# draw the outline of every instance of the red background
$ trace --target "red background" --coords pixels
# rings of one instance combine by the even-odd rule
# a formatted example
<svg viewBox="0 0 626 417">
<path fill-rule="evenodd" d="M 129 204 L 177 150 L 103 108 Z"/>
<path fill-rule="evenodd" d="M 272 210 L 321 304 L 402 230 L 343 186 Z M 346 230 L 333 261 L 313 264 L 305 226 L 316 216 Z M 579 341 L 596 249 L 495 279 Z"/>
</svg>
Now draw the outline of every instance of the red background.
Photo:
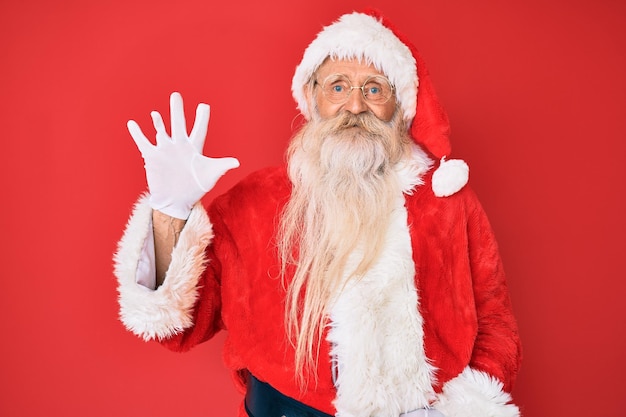
<svg viewBox="0 0 626 417">
<path fill-rule="evenodd" d="M 379 8 L 414 41 L 424 56 L 452 124 L 454 156 L 464 158 L 471 166 L 471 182 L 481 197 L 499 240 L 525 348 L 525 358 L 514 396 L 527 417 L 624 416 L 625 274 L 619 263 L 624 254 L 626 119 L 626 6 L 622 0 L 530 0 L 522 2 L 449 0 L 403 2 L 390 0 L 297 2 L 288 0 L 265 4 L 259 1 L 109 1 L 105 2 L 8 0 L 0 4 L 0 166 L 2 263 L 0 289 L 0 414 L 4 416 L 232 416 L 239 399 L 221 362 L 222 336 L 185 354 L 173 354 L 154 344 L 146 344 L 125 331 L 117 319 L 116 292 L 111 259 L 134 200 L 146 188 L 141 158 L 125 129 L 126 120 L 133 117 L 150 132 L 149 110 L 167 111 L 170 91 L 182 91 L 190 120 L 199 100 L 213 105 L 206 151 L 213 156 L 237 155 L 242 167 L 226 175 L 208 200 L 254 169 L 280 162 L 297 112 L 290 94 L 290 79 L 303 51 L 319 30 L 343 13 L 371 5 Z"/>
</svg>

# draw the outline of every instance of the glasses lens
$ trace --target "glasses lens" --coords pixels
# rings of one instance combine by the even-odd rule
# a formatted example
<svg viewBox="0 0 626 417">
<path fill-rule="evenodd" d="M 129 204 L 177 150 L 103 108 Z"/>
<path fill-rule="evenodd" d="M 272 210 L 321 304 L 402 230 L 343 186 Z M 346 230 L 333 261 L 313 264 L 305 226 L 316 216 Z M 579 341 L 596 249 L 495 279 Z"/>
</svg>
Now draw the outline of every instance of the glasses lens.
<svg viewBox="0 0 626 417">
<path fill-rule="evenodd" d="M 380 76 L 373 76 L 367 79 L 362 87 L 353 87 L 346 75 L 338 74 L 334 74 L 327 77 L 322 85 L 322 91 L 326 99 L 333 103 L 340 104 L 346 102 L 353 89 L 361 89 L 364 99 L 368 102 L 374 104 L 384 104 L 393 96 L 393 88 L 390 82 L 386 77 Z"/>
<path fill-rule="evenodd" d="M 351 91 L 351 85 L 349 81 L 345 76 L 338 74 L 332 75 L 326 78 L 322 87 L 324 96 L 331 102 L 336 103 L 341 103 L 346 101 Z"/>
<path fill-rule="evenodd" d="M 385 77 L 379 76 L 374 76 L 367 79 L 363 87 L 363 94 L 366 100 L 367 101 L 374 104 L 381 104 L 387 102 L 391 97 L 393 93 L 393 89 L 389 81 Z"/>
</svg>

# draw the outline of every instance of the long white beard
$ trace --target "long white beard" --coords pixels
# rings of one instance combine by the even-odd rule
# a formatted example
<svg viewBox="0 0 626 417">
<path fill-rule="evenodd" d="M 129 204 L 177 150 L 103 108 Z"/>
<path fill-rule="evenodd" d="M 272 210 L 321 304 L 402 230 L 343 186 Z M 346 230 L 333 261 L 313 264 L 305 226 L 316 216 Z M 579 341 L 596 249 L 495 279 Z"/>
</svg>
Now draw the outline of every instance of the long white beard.
<svg viewBox="0 0 626 417">
<path fill-rule="evenodd" d="M 369 114 L 359 116 L 345 113 L 329 120 L 312 120 L 293 140 L 289 152 L 289 174 L 293 184 L 292 196 L 282 216 L 278 243 L 283 263 L 283 278 L 289 280 L 284 274 L 288 265 L 295 265 L 295 275 L 288 285 L 286 317 L 290 334 L 296 346 L 296 369 L 314 369 L 314 357 L 333 298 L 350 280 L 358 280 L 378 258 L 385 239 L 395 202 L 402 192 L 402 187 L 397 177 L 395 167 L 409 153 L 410 143 L 403 122 L 396 120 L 386 123 Z M 360 259 L 354 261 L 354 253 L 360 253 Z"/>
<path fill-rule="evenodd" d="M 331 243 L 334 250 L 341 254 L 341 248 L 351 241 L 350 247 L 360 240 L 373 237 L 377 229 L 384 228 L 390 214 L 389 207 L 394 196 L 401 191 L 393 168 L 406 153 L 409 142 L 395 131 L 395 125 L 386 123 L 369 114 L 355 116 L 350 113 L 344 113 L 333 119 L 313 121 L 292 146 L 289 161 L 290 174 L 293 184 L 293 192 L 289 207 L 301 214 L 303 223 L 303 239 L 299 244 L 310 244 L 315 246 Z M 320 253 L 319 247 L 310 252 L 317 258 Z"/>
<path fill-rule="evenodd" d="M 287 320 L 293 327 L 296 344 L 296 369 L 314 369 L 316 346 L 326 325 L 332 354 L 338 370 L 336 407 L 338 416 L 345 417 L 396 415 L 428 405 L 433 399 L 434 368 L 430 366 L 424 352 L 422 322 L 418 309 L 419 298 L 414 281 L 415 273 L 403 193 L 417 184 L 422 173 L 429 169 L 430 161 L 423 152 L 414 149 L 402 126 L 388 125 L 374 118 L 356 119 L 348 114 L 332 120 L 315 122 L 294 139 L 290 152 L 290 176 L 294 184 L 292 197 L 283 216 L 284 237 L 289 237 L 294 246 L 285 245 L 288 250 L 296 249 L 297 258 L 289 260 L 296 266 L 296 273 L 288 288 Z"/>
</svg>

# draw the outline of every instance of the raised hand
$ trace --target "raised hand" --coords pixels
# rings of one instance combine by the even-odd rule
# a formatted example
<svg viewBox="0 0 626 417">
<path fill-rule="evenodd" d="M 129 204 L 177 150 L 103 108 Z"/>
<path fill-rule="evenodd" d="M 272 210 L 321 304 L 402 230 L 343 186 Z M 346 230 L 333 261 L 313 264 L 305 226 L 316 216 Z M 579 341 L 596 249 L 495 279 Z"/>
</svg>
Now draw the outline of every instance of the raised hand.
<svg viewBox="0 0 626 417">
<path fill-rule="evenodd" d="M 156 146 L 151 143 L 134 120 L 129 120 L 127 126 L 130 133 L 143 157 L 149 191 L 151 207 L 173 217 L 184 219 L 188 217 L 194 204 L 202 198 L 215 184 L 220 177 L 229 170 L 240 166 L 236 158 L 211 158 L 204 156 L 202 152 L 206 136 L 210 114 L 210 106 L 201 102 L 197 107 L 195 120 L 191 133 L 187 135 L 182 96 L 175 91 L 170 97 L 171 137 L 167 133 L 161 115 L 154 110 L 151 114 L 156 133 Z"/>
</svg>

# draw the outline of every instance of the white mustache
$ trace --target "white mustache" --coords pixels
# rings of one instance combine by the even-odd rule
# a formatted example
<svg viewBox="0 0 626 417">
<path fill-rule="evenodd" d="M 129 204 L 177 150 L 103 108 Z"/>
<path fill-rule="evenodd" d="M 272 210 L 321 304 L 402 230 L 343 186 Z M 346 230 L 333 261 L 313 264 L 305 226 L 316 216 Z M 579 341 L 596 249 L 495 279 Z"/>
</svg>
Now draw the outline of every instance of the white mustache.
<svg viewBox="0 0 626 417">
<path fill-rule="evenodd" d="M 345 130 L 353 128 L 359 128 L 365 133 L 373 135 L 379 135 L 389 128 L 389 123 L 382 121 L 372 114 L 366 113 L 358 114 L 356 115 L 349 112 L 342 112 L 335 117 L 322 122 L 326 134 L 333 134 L 340 133 Z"/>
</svg>

